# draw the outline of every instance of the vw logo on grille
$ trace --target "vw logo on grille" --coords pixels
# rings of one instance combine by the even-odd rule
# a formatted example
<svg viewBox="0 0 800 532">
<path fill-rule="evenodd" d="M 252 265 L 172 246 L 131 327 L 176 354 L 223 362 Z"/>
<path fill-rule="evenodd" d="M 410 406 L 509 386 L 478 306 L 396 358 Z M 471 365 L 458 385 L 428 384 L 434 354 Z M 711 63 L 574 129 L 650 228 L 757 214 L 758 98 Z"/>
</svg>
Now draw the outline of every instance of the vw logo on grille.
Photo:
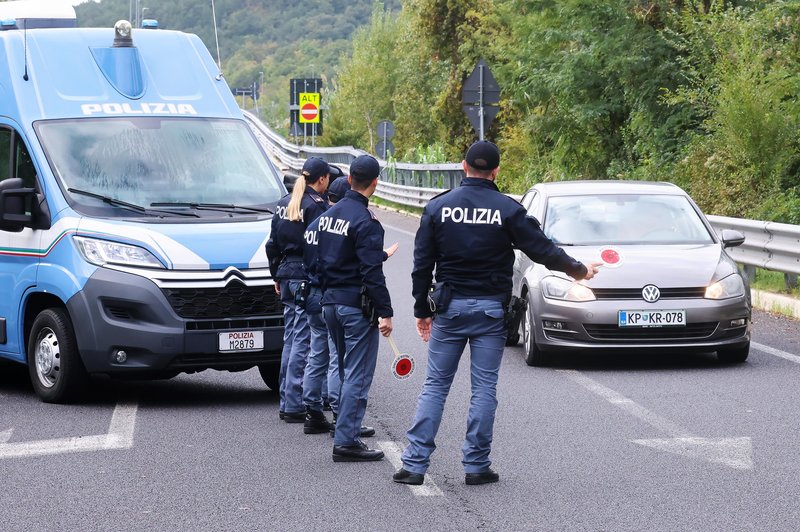
<svg viewBox="0 0 800 532">
<path fill-rule="evenodd" d="M 660 292 L 659 288 L 654 285 L 646 285 L 642 290 L 642 296 L 644 300 L 648 302 L 653 303 L 659 300 L 660 296 Z"/>
</svg>

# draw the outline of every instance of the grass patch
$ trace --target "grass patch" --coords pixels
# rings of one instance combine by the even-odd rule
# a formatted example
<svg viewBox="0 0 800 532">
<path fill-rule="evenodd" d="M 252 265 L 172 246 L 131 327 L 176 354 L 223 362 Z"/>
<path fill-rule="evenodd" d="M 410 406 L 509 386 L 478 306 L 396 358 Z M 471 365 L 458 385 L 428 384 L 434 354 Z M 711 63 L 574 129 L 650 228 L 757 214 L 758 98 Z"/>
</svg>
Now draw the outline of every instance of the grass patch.
<svg viewBox="0 0 800 532">
<path fill-rule="evenodd" d="M 752 288 L 769 292 L 783 294 L 795 297 L 800 297 L 800 288 L 796 287 L 792 289 L 787 288 L 783 273 L 760 268 L 756 268 L 755 278 L 750 283 Z"/>
</svg>

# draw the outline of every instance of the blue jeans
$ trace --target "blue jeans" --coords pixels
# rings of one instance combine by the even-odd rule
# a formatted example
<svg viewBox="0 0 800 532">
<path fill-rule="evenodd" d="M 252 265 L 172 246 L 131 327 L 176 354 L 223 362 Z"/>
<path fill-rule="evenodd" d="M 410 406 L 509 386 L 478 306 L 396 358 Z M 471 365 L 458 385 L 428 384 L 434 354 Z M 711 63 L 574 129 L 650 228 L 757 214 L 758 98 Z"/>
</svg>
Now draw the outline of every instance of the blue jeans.
<svg viewBox="0 0 800 532">
<path fill-rule="evenodd" d="M 467 423 L 466 439 L 462 448 L 463 457 L 462 462 L 467 473 L 484 472 L 491 464 L 489 457 L 493 434 L 493 427 L 497 405 L 496 387 L 507 333 L 503 325 L 504 311 L 502 302 L 486 299 L 458 299 L 451 301 L 448 309 L 434 318 L 429 344 L 427 374 L 423 389 L 419 397 L 414 422 L 406 434 L 410 444 L 402 454 L 403 468 L 410 472 L 424 474 L 429 467 L 431 455 L 436 447 L 434 440 L 441 422 L 444 405 L 459 364 L 460 359 L 467 342 L 470 346 L 471 397 Z"/>
<path fill-rule="evenodd" d="M 371 327 L 359 308 L 339 304 L 323 306 L 323 314 L 340 362 L 339 373 L 342 379 L 340 390 L 334 445 L 356 445 L 359 440 L 360 430 L 366 410 L 369 389 L 373 380 L 377 359 L 379 333 L 377 327 Z"/>
<path fill-rule="evenodd" d="M 319 289 L 312 288 L 307 300 L 306 306 L 308 323 L 310 328 L 310 349 L 303 379 L 303 402 L 310 409 L 321 411 L 323 407 L 322 399 L 326 386 L 322 385 L 327 382 L 327 375 L 330 357 L 328 328 L 323 318 L 320 305 L 321 293 Z"/>
<path fill-rule="evenodd" d="M 301 282 L 301 280 L 280 280 L 281 292 L 281 299 L 284 306 L 284 347 L 282 353 L 280 376 L 280 406 L 282 411 L 295 414 L 304 412 L 303 398 L 303 376 L 310 343 L 310 335 L 309 326 L 305 310 L 294 304 L 294 295 Z"/>
</svg>

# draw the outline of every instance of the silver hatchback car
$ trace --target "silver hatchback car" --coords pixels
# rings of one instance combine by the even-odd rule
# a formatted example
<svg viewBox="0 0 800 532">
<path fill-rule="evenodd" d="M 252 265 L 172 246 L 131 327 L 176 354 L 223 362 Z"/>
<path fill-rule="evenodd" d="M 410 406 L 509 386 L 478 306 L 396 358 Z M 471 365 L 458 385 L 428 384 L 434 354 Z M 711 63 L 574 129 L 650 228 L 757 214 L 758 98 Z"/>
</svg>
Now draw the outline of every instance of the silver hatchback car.
<svg viewBox="0 0 800 532">
<path fill-rule="evenodd" d="M 750 344 L 751 306 L 749 284 L 724 249 L 743 244 L 744 237 L 739 231 L 725 230 L 718 236 L 687 193 L 674 184 L 636 181 L 576 181 L 535 184 L 521 200 L 530 215 L 539 220 L 546 235 L 583 263 L 603 262 L 598 274 L 589 281 L 575 281 L 564 274 L 550 270 L 516 250 L 513 293 L 527 303 L 518 330 L 509 331 L 509 345 L 523 339 L 527 364 L 534 366 L 549 364 L 559 350 L 628 350 L 673 349 L 698 352 L 716 351 L 720 361 L 734 363 L 746 361 Z"/>
</svg>

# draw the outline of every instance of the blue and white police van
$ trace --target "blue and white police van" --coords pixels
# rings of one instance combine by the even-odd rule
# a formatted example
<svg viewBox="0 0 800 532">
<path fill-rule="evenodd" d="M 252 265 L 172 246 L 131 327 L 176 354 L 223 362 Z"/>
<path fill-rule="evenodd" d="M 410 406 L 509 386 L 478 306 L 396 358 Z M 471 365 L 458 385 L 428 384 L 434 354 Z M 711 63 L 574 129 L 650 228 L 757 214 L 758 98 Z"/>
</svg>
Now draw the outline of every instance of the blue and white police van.
<svg viewBox="0 0 800 532">
<path fill-rule="evenodd" d="M 126 20 L 106 29 L 77 29 L 74 9 L 68 4 L 23 1 L 0 3 L 0 296 L 0 357 L 28 365 L 33 388 L 44 402 L 67 402 L 81 392 L 93 373 L 119 377 L 162 378 L 209 369 L 237 371 L 258 367 L 267 386 L 276 388 L 283 334 L 282 308 L 269 272 L 265 249 L 273 208 L 286 191 L 279 176 L 249 128 L 229 88 L 204 44 L 195 35 L 156 29 L 133 29 Z"/>
</svg>

